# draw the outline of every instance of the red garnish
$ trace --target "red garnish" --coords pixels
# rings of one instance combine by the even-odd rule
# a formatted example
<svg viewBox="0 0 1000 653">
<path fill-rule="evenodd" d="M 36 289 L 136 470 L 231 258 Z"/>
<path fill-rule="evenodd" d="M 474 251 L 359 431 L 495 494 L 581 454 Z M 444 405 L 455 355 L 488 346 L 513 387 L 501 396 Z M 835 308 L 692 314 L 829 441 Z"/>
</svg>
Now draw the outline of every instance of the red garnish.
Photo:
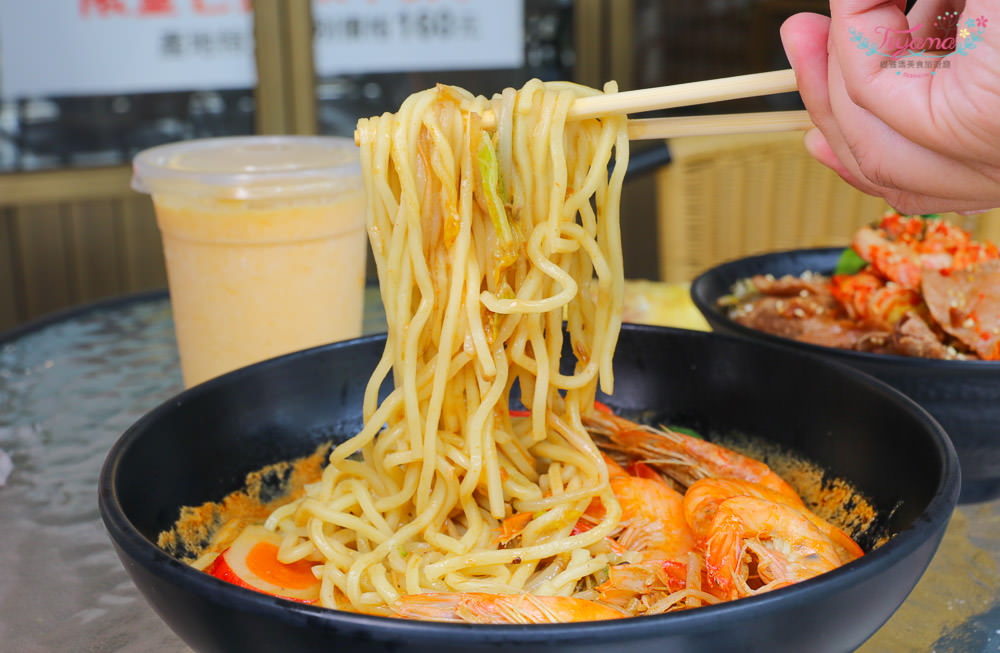
<svg viewBox="0 0 1000 653">
<path fill-rule="evenodd" d="M 594 403 L 594 408 L 600 412 L 608 414 L 613 414 L 613 410 L 608 406 L 601 401 L 595 400 Z"/>
<path fill-rule="evenodd" d="M 205 570 L 209 574 L 232 584 L 282 598 L 309 604 L 316 603 L 321 582 L 311 571 L 317 563 L 304 560 L 291 563 L 283 563 L 278 560 L 280 537 L 259 526 L 250 526 L 233 541 L 232 545 L 220 554 Z"/>
</svg>

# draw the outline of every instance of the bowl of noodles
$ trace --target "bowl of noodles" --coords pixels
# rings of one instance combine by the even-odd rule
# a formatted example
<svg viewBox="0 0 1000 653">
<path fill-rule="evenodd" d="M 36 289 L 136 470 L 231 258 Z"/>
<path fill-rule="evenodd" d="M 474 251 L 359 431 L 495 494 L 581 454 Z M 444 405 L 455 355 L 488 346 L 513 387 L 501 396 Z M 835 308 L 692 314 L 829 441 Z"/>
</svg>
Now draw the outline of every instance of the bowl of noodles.
<svg viewBox="0 0 1000 653">
<path fill-rule="evenodd" d="M 618 206 L 629 151 L 625 116 L 587 113 L 604 94 L 578 85 L 533 81 L 488 99 L 442 85 L 407 98 L 397 113 L 359 121 L 357 135 L 368 200 L 366 220 L 386 318 L 387 333 L 299 352 L 236 371 L 189 389 L 141 418 L 112 448 L 100 475 L 100 511 L 121 560 L 155 610 L 197 651 L 346 651 L 607 650 L 738 650 L 751 643 L 777 651 L 848 651 L 868 638 L 900 605 L 933 556 L 957 499 L 959 476 L 956 455 L 942 429 L 925 411 L 897 391 L 855 370 L 792 352 L 709 333 L 622 324 L 625 289 Z"/>
<path fill-rule="evenodd" d="M 709 269 L 692 282 L 691 297 L 714 330 L 790 348 L 855 367 L 894 386 L 928 410 L 945 429 L 957 450 L 962 469 L 961 503 L 989 500 L 1000 496 L 1000 442 L 995 425 L 1000 421 L 1000 361 L 992 359 L 1000 323 L 995 280 L 1000 271 L 995 248 L 986 243 L 985 257 L 961 270 L 944 270 L 909 268 L 912 282 L 882 276 L 877 267 L 856 254 L 856 247 L 811 248 L 767 253 L 729 261 Z M 903 225 L 927 235 L 940 221 L 935 218 L 904 217 L 890 212 L 860 233 Z M 982 246 L 949 226 L 944 229 L 948 240 L 976 248 Z M 952 248 L 954 260 L 983 257 Z M 929 255 L 938 258 L 949 249 L 936 243 Z"/>
<path fill-rule="evenodd" d="M 884 384 L 847 367 L 820 362 L 798 353 L 721 335 L 660 327 L 625 325 L 615 354 L 616 392 L 598 398 L 615 413 L 647 424 L 692 429 L 707 439 L 750 452 L 788 480 L 812 509 L 840 525 L 864 550 L 863 557 L 803 582 L 741 598 L 653 615 L 570 623 L 518 625 L 446 623 L 327 608 L 253 591 L 199 570 L 190 564 L 225 523 L 265 520 L 275 505 L 286 505 L 298 486 L 316 482 L 319 466 L 329 458 L 329 442 L 340 442 L 363 428 L 364 387 L 356 377 L 377 367 L 385 341 L 382 335 L 326 346 L 252 366 L 191 389 L 160 406 L 136 423 L 111 450 L 100 479 L 101 512 L 116 550 L 137 586 L 168 625 L 196 651 L 340 650 L 344 651 L 605 650 L 738 650 L 749 645 L 777 651 L 853 650 L 880 627 L 912 589 L 936 550 L 957 498 L 959 475 L 954 451 L 940 427 L 918 406 Z"/>
</svg>

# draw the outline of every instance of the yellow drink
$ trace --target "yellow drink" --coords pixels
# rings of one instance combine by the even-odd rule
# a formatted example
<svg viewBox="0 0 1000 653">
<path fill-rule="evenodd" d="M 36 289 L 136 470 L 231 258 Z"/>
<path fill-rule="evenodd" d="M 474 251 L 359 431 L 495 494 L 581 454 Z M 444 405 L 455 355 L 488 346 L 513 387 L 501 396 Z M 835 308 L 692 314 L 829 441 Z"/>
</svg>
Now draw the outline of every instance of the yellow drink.
<svg viewBox="0 0 1000 653">
<path fill-rule="evenodd" d="M 343 156 L 327 150 L 334 139 L 296 139 L 286 137 L 249 137 L 192 142 L 204 149 L 163 154 L 158 161 L 170 172 L 182 171 L 161 184 L 148 172 L 137 185 L 151 191 L 163 242 L 176 334 L 185 386 L 191 386 L 248 364 L 293 351 L 361 335 L 365 267 L 364 196 L 360 176 L 336 175 L 328 186 L 320 173 L 301 179 L 294 174 L 303 167 L 313 170 Z M 354 144 L 337 143 L 350 156 Z M 184 147 L 192 144 L 178 144 L 156 149 Z M 206 189 L 205 177 L 216 183 Z"/>
</svg>

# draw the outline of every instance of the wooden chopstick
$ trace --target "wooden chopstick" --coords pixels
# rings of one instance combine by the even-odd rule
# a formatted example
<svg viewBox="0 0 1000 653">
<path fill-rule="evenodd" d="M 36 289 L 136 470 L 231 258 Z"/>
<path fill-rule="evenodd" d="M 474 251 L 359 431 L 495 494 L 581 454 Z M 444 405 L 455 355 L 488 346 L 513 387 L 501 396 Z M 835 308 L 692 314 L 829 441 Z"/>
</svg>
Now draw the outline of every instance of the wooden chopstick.
<svg viewBox="0 0 1000 653">
<path fill-rule="evenodd" d="M 790 69 L 782 70 L 636 90 L 576 99 L 568 110 L 567 119 L 585 119 L 608 115 L 637 113 L 660 109 L 665 109 L 795 91 L 797 87 L 794 71 Z M 484 129 L 492 129 L 496 126 L 494 113 L 487 111 L 482 114 L 482 125 Z"/>
<path fill-rule="evenodd" d="M 567 114 L 567 119 L 584 119 L 617 114 L 628 114 L 796 91 L 797 83 L 793 69 L 780 70 L 602 95 L 580 98 L 574 101 Z M 807 130 L 813 126 L 806 111 L 776 111 L 769 112 L 628 120 L 628 133 L 631 140 L 658 139 L 687 136 Z M 482 118 L 483 128 L 490 129 L 495 128 L 495 117 L 492 112 L 485 112 Z"/>
<path fill-rule="evenodd" d="M 797 85 L 793 69 L 766 72 L 580 98 L 574 101 L 568 111 L 567 119 L 584 119 L 610 115 L 635 113 L 796 91 Z M 647 119 L 630 119 L 627 123 L 631 139 L 655 139 L 689 135 L 702 135 L 797 130 L 807 129 L 811 126 L 805 113 L 792 111 L 708 116 Z M 496 129 L 496 117 L 492 111 L 485 111 L 481 118 L 483 129 Z"/>
<path fill-rule="evenodd" d="M 569 119 L 582 119 L 623 113 L 628 114 L 660 109 L 665 109 L 796 91 L 797 85 L 793 69 L 775 71 L 716 79 L 581 98 L 574 101 L 568 112 Z"/>
<path fill-rule="evenodd" d="M 782 111 L 660 118 L 648 119 L 631 119 L 626 122 L 630 140 L 643 140 L 662 139 L 687 136 L 698 136 L 789 131 L 800 131 L 810 129 L 813 125 L 807 112 L 801 111 Z"/>
</svg>

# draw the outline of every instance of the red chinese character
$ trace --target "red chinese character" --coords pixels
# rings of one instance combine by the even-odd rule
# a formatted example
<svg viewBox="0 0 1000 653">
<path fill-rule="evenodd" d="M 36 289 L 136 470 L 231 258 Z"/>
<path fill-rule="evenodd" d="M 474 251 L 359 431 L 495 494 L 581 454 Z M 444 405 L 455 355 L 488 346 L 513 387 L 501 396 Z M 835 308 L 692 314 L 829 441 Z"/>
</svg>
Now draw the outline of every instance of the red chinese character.
<svg viewBox="0 0 1000 653">
<path fill-rule="evenodd" d="M 172 0 L 142 0 L 139 7 L 139 14 L 143 16 L 158 15 L 171 15 L 175 14 L 175 8 Z"/>
<path fill-rule="evenodd" d="M 231 9 L 230 5 L 226 2 L 207 2 L 204 0 L 192 0 L 193 7 L 196 13 L 208 15 L 217 15 L 229 13 Z"/>
<path fill-rule="evenodd" d="M 127 9 L 122 0 L 79 0 L 80 16 L 89 16 L 92 10 L 96 11 L 101 16 L 105 16 L 114 14 L 123 15 L 127 14 Z"/>
</svg>

